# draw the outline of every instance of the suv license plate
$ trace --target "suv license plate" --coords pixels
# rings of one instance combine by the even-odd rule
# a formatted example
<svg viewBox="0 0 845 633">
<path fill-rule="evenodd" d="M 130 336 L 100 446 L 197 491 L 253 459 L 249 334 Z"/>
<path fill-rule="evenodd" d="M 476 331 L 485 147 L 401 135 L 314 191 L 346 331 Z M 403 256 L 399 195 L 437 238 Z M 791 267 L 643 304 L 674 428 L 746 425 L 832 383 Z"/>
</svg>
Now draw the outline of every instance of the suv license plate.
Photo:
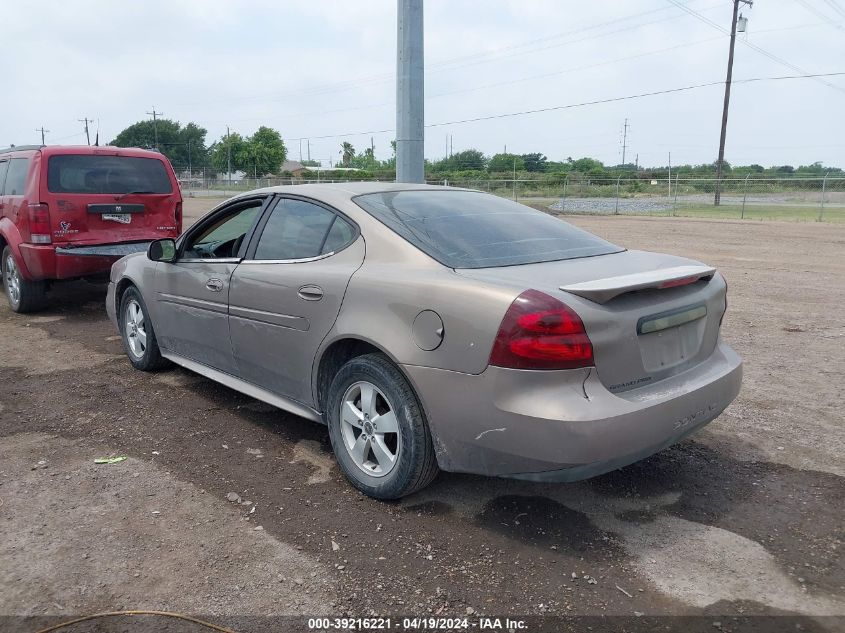
<svg viewBox="0 0 845 633">
<path fill-rule="evenodd" d="M 112 221 L 124 224 L 131 224 L 131 214 L 101 214 L 102 220 L 107 221 Z"/>
</svg>

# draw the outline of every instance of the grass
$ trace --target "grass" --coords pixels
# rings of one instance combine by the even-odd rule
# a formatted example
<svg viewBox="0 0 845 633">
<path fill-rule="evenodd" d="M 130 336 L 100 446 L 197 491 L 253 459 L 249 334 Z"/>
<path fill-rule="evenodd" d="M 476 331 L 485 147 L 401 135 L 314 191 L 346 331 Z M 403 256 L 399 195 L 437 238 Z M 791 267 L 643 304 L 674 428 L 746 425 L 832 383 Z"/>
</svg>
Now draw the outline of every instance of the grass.
<svg viewBox="0 0 845 633">
<path fill-rule="evenodd" d="M 746 205 L 744 215 L 740 204 L 724 204 L 717 207 L 711 205 L 680 204 L 673 210 L 669 204 L 666 209 L 658 210 L 631 211 L 626 209 L 625 200 L 620 198 L 619 215 L 634 216 L 638 215 L 666 217 L 671 216 L 699 218 L 730 219 L 809 222 L 819 221 L 819 205 L 792 206 L 783 204 L 764 205 L 760 204 Z M 845 207 L 841 206 L 826 206 L 823 215 L 823 222 L 845 223 Z M 548 205 L 559 200 L 550 198 L 527 198 L 518 200 L 522 203 L 542 211 L 549 212 Z M 568 210 L 563 214 L 596 215 L 604 215 L 613 214 L 604 209 L 591 214 L 590 210 L 573 212 Z"/>
</svg>

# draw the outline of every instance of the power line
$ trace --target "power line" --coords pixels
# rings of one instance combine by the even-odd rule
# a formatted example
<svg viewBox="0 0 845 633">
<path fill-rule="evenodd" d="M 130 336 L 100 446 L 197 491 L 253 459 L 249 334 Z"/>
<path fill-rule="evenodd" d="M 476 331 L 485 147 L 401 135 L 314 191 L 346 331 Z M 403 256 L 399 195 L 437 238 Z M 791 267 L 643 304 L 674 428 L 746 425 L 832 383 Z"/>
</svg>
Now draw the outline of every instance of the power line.
<svg viewBox="0 0 845 633">
<path fill-rule="evenodd" d="M 791 69 L 802 74 L 808 74 L 806 70 L 779 57 L 746 40 L 739 40 L 745 45 L 774 61 Z M 683 4 L 677 0 L 669 0 L 667 1 L 714 28 L 725 34 L 731 33 L 722 26 Z M 820 83 L 839 91 L 845 93 L 845 88 L 836 85 L 823 80 L 819 79 Z"/>
<path fill-rule="evenodd" d="M 806 0 L 797 0 L 797 2 L 810 12 L 823 20 L 828 24 L 840 30 L 843 30 L 843 27 L 836 22 L 831 18 L 819 10 L 811 4 Z"/>
<path fill-rule="evenodd" d="M 843 17 L 845 17 L 845 10 L 840 6 L 836 0 L 822 0 L 838 14 Z"/>
<path fill-rule="evenodd" d="M 671 16 L 640 23 L 574 40 L 569 40 L 537 48 L 536 44 L 542 43 L 591 31 L 622 22 L 633 20 L 647 15 L 664 11 L 671 7 L 663 7 L 622 17 L 596 24 L 540 38 L 529 40 L 522 43 L 428 63 L 425 70 L 426 76 L 436 73 L 484 63 L 499 61 L 506 58 L 532 53 L 609 36 L 638 28 L 677 19 L 681 16 Z M 393 81 L 395 76 L 392 72 L 367 76 L 365 77 L 318 85 L 308 89 L 289 93 L 281 92 L 267 93 L 217 100 L 176 104 L 185 106 L 214 103 L 229 103 L 259 99 L 276 101 L 305 96 L 318 96 L 360 87 Z M 706 11 L 721 5 L 721 3 L 701 8 Z"/>
<path fill-rule="evenodd" d="M 724 84 L 724 80 L 720 80 L 668 89 L 647 92 L 629 95 L 581 102 L 577 103 L 506 113 L 491 115 L 427 124 L 426 128 L 446 126 L 527 115 L 624 101 L 654 96 L 684 92 Z M 839 72 L 762 77 L 733 80 L 733 83 L 748 83 L 768 81 L 775 81 L 826 77 L 845 76 L 845 71 Z M 316 140 L 389 133 L 396 132 L 391 128 L 325 135 L 313 135 L 301 137 Z M 287 141 L 298 141 L 299 137 L 284 139 Z"/>
</svg>

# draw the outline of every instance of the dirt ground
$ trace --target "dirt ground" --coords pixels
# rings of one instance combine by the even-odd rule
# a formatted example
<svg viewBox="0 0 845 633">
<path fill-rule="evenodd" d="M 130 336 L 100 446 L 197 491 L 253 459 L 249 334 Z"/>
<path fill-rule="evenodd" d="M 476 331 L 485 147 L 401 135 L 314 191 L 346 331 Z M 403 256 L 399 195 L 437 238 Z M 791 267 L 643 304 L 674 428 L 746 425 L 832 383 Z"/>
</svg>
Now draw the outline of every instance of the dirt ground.
<svg viewBox="0 0 845 633">
<path fill-rule="evenodd" d="M 729 282 L 729 307 L 722 333 L 745 359 L 745 380 L 741 396 L 722 416 L 690 439 L 643 462 L 583 483 L 550 485 L 442 473 L 430 488 L 397 503 L 379 503 L 355 493 L 335 467 L 325 428 L 272 408 L 179 368 L 151 375 L 132 370 L 103 308 L 105 288 L 80 282 L 56 287 L 51 308 L 36 316 L 16 316 L 2 302 L 0 323 L 0 615 L 70 617 L 111 609 L 161 609 L 217 617 L 280 615 L 588 615 L 601 616 L 704 615 L 707 630 L 729 630 L 739 616 L 785 614 L 819 616 L 802 622 L 803 630 L 843 630 L 845 611 L 843 386 L 845 382 L 845 225 L 616 217 L 573 217 L 568 220 L 623 246 L 681 254 L 718 266 Z M 219 201 L 187 200 L 186 217 L 193 217 Z M 128 456 L 122 463 L 95 466 L 94 457 Z"/>
</svg>

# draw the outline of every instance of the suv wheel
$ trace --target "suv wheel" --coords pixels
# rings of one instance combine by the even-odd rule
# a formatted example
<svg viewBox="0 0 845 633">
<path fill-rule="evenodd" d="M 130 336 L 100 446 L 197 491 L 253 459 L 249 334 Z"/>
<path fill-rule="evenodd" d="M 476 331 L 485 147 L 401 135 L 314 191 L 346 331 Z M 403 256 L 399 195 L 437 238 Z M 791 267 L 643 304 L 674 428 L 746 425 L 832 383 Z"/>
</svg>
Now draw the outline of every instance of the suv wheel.
<svg viewBox="0 0 845 633">
<path fill-rule="evenodd" d="M 152 371 L 168 366 L 168 361 L 161 356 L 152 323 L 146 306 L 140 293 L 134 286 L 130 286 L 121 296 L 119 312 L 119 326 L 124 349 L 132 365 L 137 369 L 144 371 Z"/>
<path fill-rule="evenodd" d="M 11 247 L 7 246 L 2 250 L 2 261 L 0 265 L 2 269 L 3 288 L 11 308 L 18 313 L 28 313 L 43 309 L 46 305 L 46 287 L 44 281 L 29 281 L 23 278 L 12 253 Z"/>
<path fill-rule="evenodd" d="M 383 500 L 400 498 L 424 487 L 432 481 L 438 472 L 431 435 L 421 407 L 411 387 L 397 368 L 381 354 L 370 354 L 352 359 L 342 367 L 332 382 L 326 402 L 327 419 L 332 446 L 341 469 L 354 486 L 369 496 Z"/>
</svg>

